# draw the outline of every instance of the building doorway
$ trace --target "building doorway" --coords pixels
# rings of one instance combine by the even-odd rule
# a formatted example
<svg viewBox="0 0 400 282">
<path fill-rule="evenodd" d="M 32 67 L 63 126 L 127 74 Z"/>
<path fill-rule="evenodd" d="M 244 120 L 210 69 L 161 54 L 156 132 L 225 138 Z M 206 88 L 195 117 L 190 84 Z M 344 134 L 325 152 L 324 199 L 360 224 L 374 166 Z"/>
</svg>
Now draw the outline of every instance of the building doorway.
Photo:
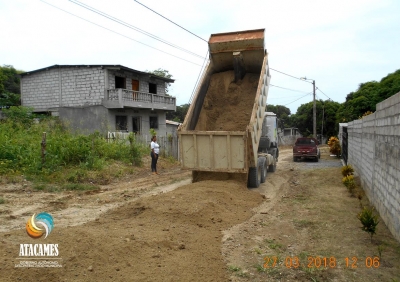
<svg viewBox="0 0 400 282">
<path fill-rule="evenodd" d="M 139 84 L 139 80 L 136 80 L 132 79 L 132 92 L 133 90 L 132 95 L 133 101 L 137 101 L 138 99 Z"/>
</svg>

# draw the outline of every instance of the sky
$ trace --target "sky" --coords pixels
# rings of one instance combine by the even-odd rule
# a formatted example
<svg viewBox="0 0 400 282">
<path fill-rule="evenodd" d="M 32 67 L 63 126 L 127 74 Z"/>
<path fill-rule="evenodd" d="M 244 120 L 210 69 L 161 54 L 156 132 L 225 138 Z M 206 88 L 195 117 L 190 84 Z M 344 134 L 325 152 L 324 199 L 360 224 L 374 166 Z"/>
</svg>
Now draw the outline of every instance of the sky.
<svg viewBox="0 0 400 282">
<path fill-rule="evenodd" d="M 267 51 L 271 70 L 271 83 L 267 103 L 285 105 L 294 113 L 300 105 L 312 101 L 312 85 L 279 72 L 285 73 L 298 78 L 303 77 L 314 80 L 317 88 L 317 99 L 330 99 L 342 103 L 350 92 L 356 91 L 360 83 L 379 79 L 400 68 L 400 0 L 338 0 L 334 1 L 312 0 L 248 0 L 244 1 L 140 0 L 139 2 L 147 6 L 207 41 L 211 34 L 254 29 L 265 28 L 265 47 Z M 175 80 L 169 93 L 177 98 L 177 105 L 188 103 L 194 89 L 208 50 L 207 43 L 145 8 L 134 0 L 78 0 L 83 3 L 155 36 L 196 54 L 196 56 L 172 47 L 139 32 L 90 11 L 68 0 L 0 0 L 0 65 L 13 65 L 16 69 L 30 71 L 57 64 L 118 64 L 142 71 L 162 68 L 168 70 Z"/>
</svg>

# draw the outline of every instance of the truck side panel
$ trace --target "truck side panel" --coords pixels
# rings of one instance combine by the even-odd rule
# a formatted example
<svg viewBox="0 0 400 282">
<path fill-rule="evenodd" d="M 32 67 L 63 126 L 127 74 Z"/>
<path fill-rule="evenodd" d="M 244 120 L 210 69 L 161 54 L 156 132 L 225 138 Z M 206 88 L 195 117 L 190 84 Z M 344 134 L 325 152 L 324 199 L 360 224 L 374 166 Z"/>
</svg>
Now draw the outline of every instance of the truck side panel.
<svg viewBox="0 0 400 282">
<path fill-rule="evenodd" d="M 249 167 L 256 167 L 257 165 L 258 155 L 257 151 L 258 151 L 259 142 L 262 132 L 262 127 L 267 99 L 270 80 L 269 68 L 267 58 L 267 54 L 264 58 L 262 70 L 261 71 L 259 83 L 252 112 L 252 116 L 248 127 L 249 131 L 249 137 L 250 141 L 248 151 L 249 149 Z"/>
</svg>

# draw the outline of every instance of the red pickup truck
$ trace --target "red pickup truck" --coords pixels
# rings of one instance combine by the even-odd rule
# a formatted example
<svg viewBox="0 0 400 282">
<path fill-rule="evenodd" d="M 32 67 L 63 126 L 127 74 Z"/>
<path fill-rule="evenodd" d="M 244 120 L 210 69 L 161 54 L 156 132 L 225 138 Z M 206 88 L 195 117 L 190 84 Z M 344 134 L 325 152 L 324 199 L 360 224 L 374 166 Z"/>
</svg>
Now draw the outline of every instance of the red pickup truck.
<svg viewBox="0 0 400 282">
<path fill-rule="evenodd" d="M 319 142 L 314 138 L 304 137 L 302 137 L 297 139 L 294 146 L 293 147 L 293 161 L 295 162 L 301 159 L 302 158 L 313 158 L 317 163 L 320 157 L 320 151 L 318 147 Z"/>
</svg>

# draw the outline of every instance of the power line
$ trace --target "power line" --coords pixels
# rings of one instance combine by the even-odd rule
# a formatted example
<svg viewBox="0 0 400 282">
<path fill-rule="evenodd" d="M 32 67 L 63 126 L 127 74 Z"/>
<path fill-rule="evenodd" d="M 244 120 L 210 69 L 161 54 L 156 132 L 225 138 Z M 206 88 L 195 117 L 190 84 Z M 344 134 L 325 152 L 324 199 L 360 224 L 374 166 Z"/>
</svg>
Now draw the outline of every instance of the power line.
<svg viewBox="0 0 400 282">
<path fill-rule="evenodd" d="M 332 99 L 321 90 L 318 88 L 316 89 L 321 92 L 323 94 L 329 99 L 333 101 L 333 99 Z"/>
<path fill-rule="evenodd" d="M 269 68 L 272 70 L 285 75 L 299 80 L 305 82 L 310 83 L 312 82 L 307 81 L 302 79 L 286 73 L 282 72 L 272 68 Z"/>
<path fill-rule="evenodd" d="M 161 42 L 170 46 L 177 49 L 199 58 L 204 59 L 204 57 L 184 48 L 169 42 L 159 37 L 141 29 L 125 22 L 107 14 L 92 7 L 76 0 L 68 0 L 71 2 L 84 8 L 111 20 L 127 27 L 141 33 Z"/>
<path fill-rule="evenodd" d="M 58 7 L 51 4 L 45 1 L 41 0 L 40 1 L 42 2 L 57 9 L 69 14 L 80 19 L 90 23 L 97 26 L 114 33 L 124 37 L 131 40 L 148 47 L 161 52 L 169 55 L 179 59 L 190 63 L 198 66 L 202 66 L 201 65 L 185 59 L 167 52 L 144 43 L 127 36 L 115 31 L 105 27 L 93 22 L 81 17 L 74 14 Z"/>
<path fill-rule="evenodd" d="M 304 96 L 300 94 L 300 95 L 289 96 L 279 97 L 268 97 L 268 100 L 291 100 L 293 98 L 297 98 L 302 96 Z"/>
<path fill-rule="evenodd" d="M 308 92 L 296 90 L 283 87 L 274 85 L 272 84 L 270 84 L 271 86 L 287 90 L 295 92 L 303 93 L 307 93 Z"/>
<path fill-rule="evenodd" d="M 134 1 L 151 11 L 165 19 L 177 26 L 193 35 L 202 40 L 206 42 L 208 41 L 190 31 L 180 25 L 169 19 L 161 14 L 157 12 L 145 5 L 136 0 L 134 0 Z"/>
<path fill-rule="evenodd" d="M 305 95 L 291 102 L 284 105 L 285 106 L 286 106 L 299 100 L 313 93 L 311 92 L 309 93 L 308 93 Z"/>
</svg>

